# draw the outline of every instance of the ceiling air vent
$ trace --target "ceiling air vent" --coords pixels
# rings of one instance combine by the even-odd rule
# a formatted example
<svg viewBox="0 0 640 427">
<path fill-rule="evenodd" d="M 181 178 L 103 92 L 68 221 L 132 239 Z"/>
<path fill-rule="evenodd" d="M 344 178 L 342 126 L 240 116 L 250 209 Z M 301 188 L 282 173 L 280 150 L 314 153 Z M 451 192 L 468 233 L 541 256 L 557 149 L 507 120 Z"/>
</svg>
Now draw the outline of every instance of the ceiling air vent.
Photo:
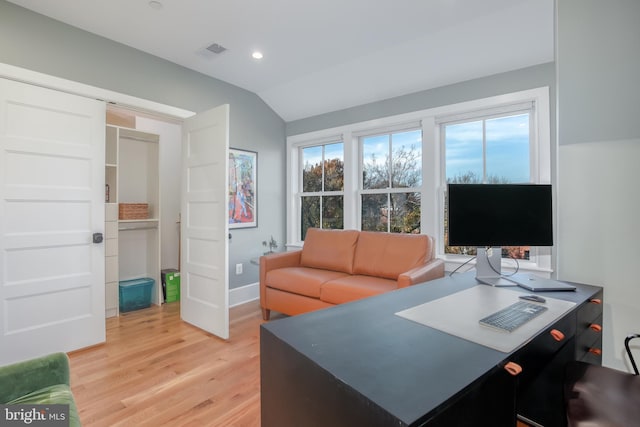
<svg viewBox="0 0 640 427">
<path fill-rule="evenodd" d="M 226 48 L 219 44 L 215 43 L 214 43 L 209 46 L 205 49 L 213 53 L 218 54 L 219 54 L 227 50 Z"/>
</svg>

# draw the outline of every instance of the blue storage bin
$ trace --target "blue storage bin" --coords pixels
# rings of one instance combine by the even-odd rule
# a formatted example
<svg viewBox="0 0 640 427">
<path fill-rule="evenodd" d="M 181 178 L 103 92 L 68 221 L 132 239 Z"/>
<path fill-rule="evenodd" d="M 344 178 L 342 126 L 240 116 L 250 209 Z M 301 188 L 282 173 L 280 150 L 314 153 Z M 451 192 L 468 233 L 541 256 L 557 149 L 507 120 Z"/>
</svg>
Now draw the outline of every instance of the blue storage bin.
<svg viewBox="0 0 640 427">
<path fill-rule="evenodd" d="M 141 279 L 136 279 L 121 281 L 119 283 L 119 306 L 120 312 L 126 312 L 149 307 L 151 304 L 152 298 L 151 296 L 154 283 L 154 279 L 150 278 L 139 278 Z"/>
</svg>

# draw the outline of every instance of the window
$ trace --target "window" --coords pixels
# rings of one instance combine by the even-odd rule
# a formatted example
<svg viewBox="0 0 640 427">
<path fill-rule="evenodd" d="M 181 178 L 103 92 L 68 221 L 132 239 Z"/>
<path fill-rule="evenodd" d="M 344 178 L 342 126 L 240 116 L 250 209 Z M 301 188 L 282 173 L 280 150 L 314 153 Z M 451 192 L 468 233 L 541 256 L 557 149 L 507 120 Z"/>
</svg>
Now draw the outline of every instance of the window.
<svg viewBox="0 0 640 427">
<path fill-rule="evenodd" d="M 301 163 L 302 165 L 300 203 L 301 235 L 303 240 L 309 227 L 340 229 L 344 227 L 343 207 L 344 199 L 344 146 L 342 142 L 311 146 L 300 148 Z"/>
<path fill-rule="evenodd" d="M 527 183 L 531 181 L 530 164 L 530 113 L 526 112 L 494 118 L 442 124 L 445 149 L 445 163 L 446 179 L 448 183 Z"/>
<path fill-rule="evenodd" d="M 308 227 L 337 228 L 428 234 L 436 239 L 436 255 L 445 259 L 449 271 L 468 260 L 468 252 L 458 248 L 460 254 L 445 246 L 445 202 L 447 182 L 551 183 L 551 165 L 550 121 L 548 88 L 538 88 L 330 128 L 287 137 L 287 244 L 296 247 L 301 245 Z M 522 270 L 551 272 L 551 248 L 514 248 Z M 505 268 L 513 263 L 505 260 Z"/>
<path fill-rule="evenodd" d="M 362 137 L 360 148 L 362 154 L 361 171 L 361 230 L 382 231 L 402 233 L 420 233 L 422 170 L 422 134 L 420 129 L 409 131 Z"/>
<path fill-rule="evenodd" d="M 441 134 L 444 146 L 446 183 L 503 184 L 532 182 L 530 154 L 531 150 L 531 130 L 532 104 L 528 104 L 523 111 L 521 106 L 513 106 L 512 111 L 502 112 L 498 115 L 478 118 L 468 118 L 461 121 L 441 122 Z M 447 241 L 448 232 L 446 221 L 447 216 L 445 211 L 444 218 L 445 254 L 476 255 L 476 247 L 460 247 L 448 246 Z M 502 257 L 530 260 L 530 247 L 502 247 Z"/>
</svg>

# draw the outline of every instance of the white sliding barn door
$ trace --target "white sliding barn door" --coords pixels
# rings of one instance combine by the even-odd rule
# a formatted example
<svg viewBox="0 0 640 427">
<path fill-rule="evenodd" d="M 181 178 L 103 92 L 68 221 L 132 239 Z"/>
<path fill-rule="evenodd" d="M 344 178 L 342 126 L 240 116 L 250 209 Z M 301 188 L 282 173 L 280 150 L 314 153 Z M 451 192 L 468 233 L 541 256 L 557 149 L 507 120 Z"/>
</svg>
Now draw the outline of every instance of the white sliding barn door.
<svg viewBox="0 0 640 427">
<path fill-rule="evenodd" d="M 229 335 L 228 296 L 228 191 L 229 105 L 224 105 L 186 119 L 183 128 L 183 157 L 181 235 L 182 242 L 181 271 L 181 315 L 184 320 L 221 338 L 228 339 Z"/>
<path fill-rule="evenodd" d="M 93 243 L 93 233 L 102 233 L 104 228 L 104 178 L 105 105 L 98 101 L 0 78 L 0 365 L 57 351 L 70 351 L 105 341 L 104 243 Z"/>
</svg>

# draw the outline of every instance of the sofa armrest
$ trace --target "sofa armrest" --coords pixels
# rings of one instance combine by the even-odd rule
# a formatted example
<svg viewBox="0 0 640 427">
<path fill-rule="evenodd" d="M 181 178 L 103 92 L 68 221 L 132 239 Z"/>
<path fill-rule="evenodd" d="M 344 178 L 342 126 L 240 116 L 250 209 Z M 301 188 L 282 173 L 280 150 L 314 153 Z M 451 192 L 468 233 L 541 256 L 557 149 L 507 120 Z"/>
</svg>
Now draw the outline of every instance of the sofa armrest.
<svg viewBox="0 0 640 427">
<path fill-rule="evenodd" d="M 69 361 L 66 353 L 55 353 L 49 355 L 0 367 L 0 403 L 5 403 L 27 394 L 48 386 L 60 384 L 64 384 L 69 385 Z"/>
<path fill-rule="evenodd" d="M 297 251 L 292 251 L 277 253 L 266 255 L 260 257 L 260 272 L 264 271 L 267 272 L 274 269 L 289 267 L 295 267 L 300 265 L 301 255 L 302 250 L 295 250 Z"/>
<path fill-rule="evenodd" d="M 261 301 L 264 301 L 266 289 L 266 274 L 270 271 L 276 269 L 288 267 L 295 267 L 300 265 L 301 255 L 302 250 L 292 251 L 260 256 L 260 295 Z"/>
<path fill-rule="evenodd" d="M 401 288 L 439 278 L 444 277 L 444 269 L 445 265 L 443 260 L 439 259 L 433 259 L 426 264 L 412 269 L 399 275 L 397 282 L 398 282 L 398 288 Z"/>
</svg>

